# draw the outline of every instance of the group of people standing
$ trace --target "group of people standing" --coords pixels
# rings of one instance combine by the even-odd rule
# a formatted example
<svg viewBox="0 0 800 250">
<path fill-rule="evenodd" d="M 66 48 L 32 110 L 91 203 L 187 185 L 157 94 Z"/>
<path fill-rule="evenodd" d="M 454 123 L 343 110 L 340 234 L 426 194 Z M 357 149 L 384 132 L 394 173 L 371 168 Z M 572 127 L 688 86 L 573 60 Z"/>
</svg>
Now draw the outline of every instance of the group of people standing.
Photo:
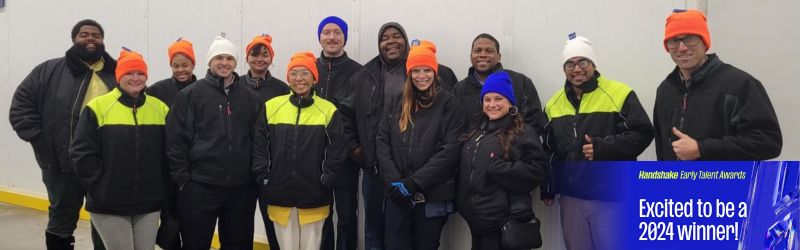
<svg viewBox="0 0 800 250">
<path fill-rule="evenodd" d="M 531 78 L 502 66 L 499 40 L 488 34 L 480 34 L 472 41 L 469 75 L 459 82 L 451 69 L 439 63 L 436 45 L 429 41 L 410 41 L 400 23 L 385 23 L 378 31 L 378 55 L 363 66 L 348 57 L 344 49 L 348 36 L 347 22 L 334 16 L 323 19 L 318 28 L 321 55 L 303 52 L 292 55 L 286 71 L 286 83 L 275 77 L 271 68 L 275 54 L 270 35 L 255 36 L 244 51 L 249 70 L 243 76 L 234 71 L 240 59 L 238 49 L 224 37 L 216 37 L 206 55 L 207 73 L 200 80 L 193 74 L 197 62 L 191 42 L 180 38 L 167 49 L 173 76 L 147 87 L 147 65 L 141 55 L 125 47 L 116 60 L 105 52 L 103 27 L 92 19 L 78 22 L 72 30 L 73 46 L 61 57 L 39 64 L 17 88 L 11 105 L 10 120 L 18 136 L 32 144 L 52 206 L 45 236 L 48 249 L 72 249 L 74 231 L 84 199 L 97 233 L 93 238 L 97 249 L 154 249 L 159 220 L 166 213 L 181 220 L 181 242 L 160 246 L 166 249 L 209 249 L 217 225 L 221 249 L 253 249 L 253 218 L 258 200 L 271 249 L 357 249 L 357 186 L 362 175 L 365 224 L 365 249 L 438 249 L 442 229 L 451 213 L 460 212 L 472 232 L 472 250 L 504 249 L 501 231 L 504 222 L 533 220 L 532 192 L 541 186 L 543 203 L 550 207 L 559 193 L 564 240 L 568 249 L 620 249 L 612 231 L 621 203 L 608 186 L 601 169 L 572 161 L 635 161 L 655 137 L 658 160 L 762 160 L 779 156 L 783 140 L 774 110 L 760 81 L 706 52 L 711 44 L 705 17 L 699 10 L 677 11 L 668 17 L 663 44 L 677 65 L 658 89 L 652 123 L 631 87 L 600 74 L 590 40 L 572 33 L 562 52 L 565 85 L 543 107 Z M 331 222 L 334 208 L 338 215 L 338 226 Z"/>
</svg>

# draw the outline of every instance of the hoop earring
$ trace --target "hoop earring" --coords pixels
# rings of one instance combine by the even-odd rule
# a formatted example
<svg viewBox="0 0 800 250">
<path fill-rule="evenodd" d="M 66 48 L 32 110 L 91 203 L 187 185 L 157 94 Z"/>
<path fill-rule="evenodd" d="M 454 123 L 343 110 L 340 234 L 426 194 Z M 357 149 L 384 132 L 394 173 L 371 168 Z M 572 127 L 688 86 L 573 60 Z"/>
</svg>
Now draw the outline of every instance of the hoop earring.
<svg viewBox="0 0 800 250">
<path fill-rule="evenodd" d="M 509 113 L 507 113 L 511 116 L 514 116 L 518 114 L 519 112 L 518 108 L 516 106 L 512 106 L 509 110 Z M 511 109 L 512 107 L 514 111 L 512 114 Z"/>
</svg>

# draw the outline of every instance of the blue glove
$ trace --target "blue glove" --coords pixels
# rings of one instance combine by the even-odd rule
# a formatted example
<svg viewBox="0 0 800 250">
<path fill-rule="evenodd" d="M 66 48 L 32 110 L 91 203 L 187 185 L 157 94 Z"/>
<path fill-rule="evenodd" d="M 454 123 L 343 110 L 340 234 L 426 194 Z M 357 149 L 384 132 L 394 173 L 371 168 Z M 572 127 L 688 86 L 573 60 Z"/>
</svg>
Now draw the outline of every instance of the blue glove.
<svg viewBox="0 0 800 250">
<path fill-rule="evenodd" d="M 413 196 L 408 190 L 402 182 L 395 182 L 390 184 L 392 187 L 400 192 L 408 202 L 406 203 L 410 208 L 414 208 L 415 207 L 414 198 Z"/>
</svg>

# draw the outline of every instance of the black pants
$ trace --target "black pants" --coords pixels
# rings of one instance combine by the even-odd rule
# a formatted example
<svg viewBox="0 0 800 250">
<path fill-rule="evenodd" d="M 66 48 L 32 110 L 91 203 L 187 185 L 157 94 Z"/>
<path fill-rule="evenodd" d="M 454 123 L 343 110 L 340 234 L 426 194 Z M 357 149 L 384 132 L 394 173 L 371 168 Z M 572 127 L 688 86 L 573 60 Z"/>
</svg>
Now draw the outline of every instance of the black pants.
<svg viewBox="0 0 800 250">
<path fill-rule="evenodd" d="M 267 213 L 268 201 L 268 197 L 261 187 L 262 191 L 259 194 L 258 201 L 261 215 L 263 219 L 264 224 L 268 241 L 269 247 L 270 250 L 280 250 L 280 246 L 279 246 L 275 232 L 274 226 L 273 222 L 269 218 Z"/>
<path fill-rule="evenodd" d="M 440 245 L 441 232 L 448 219 L 449 215 L 428 218 L 425 214 L 425 208 L 427 203 L 419 203 L 413 210 L 405 205 L 397 205 L 390 199 L 386 199 L 385 222 L 386 227 L 385 234 L 385 245 L 387 250 L 437 250 Z"/>
<path fill-rule="evenodd" d="M 348 158 L 347 162 L 334 189 L 334 206 L 331 206 L 331 213 L 325 221 L 322 233 L 321 250 L 356 250 L 357 246 L 358 228 L 358 218 L 357 214 L 358 206 L 358 199 L 357 194 L 359 175 L 359 167 L 357 163 Z M 337 224 L 336 229 L 337 233 L 335 243 L 334 240 L 333 209 L 335 205 L 337 220 Z"/>
<path fill-rule="evenodd" d="M 183 190 L 178 194 L 178 201 L 179 213 L 182 218 L 183 224 L 182 238 L 185 250 L 206 250 L 210 248 L 217 219 L 219 219 L 219 225 L 218 229 L 219 235 L 220 249 L 229 250 L 253 249 L 254 226 L 253 222 L 257 197 L 257 189 L 255 184 L 235 187 L 221 187 L 190 181 L 183 186 Z"/>
<path fill-rule="evenodd" d="M 503 250 L 501 242 L 501 231 L 495 231 L 484 234 L 480 235 L 476 234 L 472 234 L 472 250 Z"/>
<path fill-rule="evenodd" d="M 76 173 L 72 171 L 64 172 L 59 170 L 53 171 L 42 170 L 42 180 L 46 187 L 49 202 L 48 213 L 49 217 L 46 232 L 65 238 L 72 237 L 77 225 L 80 215 L 80 210 L 84 203 L 84 198 L 87 192 L 78 180 Z M 92 240 L 95 250 L 106 250 L 99 235 L 93 225 L 91 226 L 92 236 Z"/>
<path fill-rule="evenodd" d="M 384 240 L 385 232 L 385 220 L 384 207 L 389 201 L 384 198 L 384 185 L 380 175 L 369 173 L 365 171 L 362 175 L 362 194 L 364 205 L 365 224 L 364 227 L 364 240 L 365 250 L 382 250 L 386 249 Z"/>
</svg>

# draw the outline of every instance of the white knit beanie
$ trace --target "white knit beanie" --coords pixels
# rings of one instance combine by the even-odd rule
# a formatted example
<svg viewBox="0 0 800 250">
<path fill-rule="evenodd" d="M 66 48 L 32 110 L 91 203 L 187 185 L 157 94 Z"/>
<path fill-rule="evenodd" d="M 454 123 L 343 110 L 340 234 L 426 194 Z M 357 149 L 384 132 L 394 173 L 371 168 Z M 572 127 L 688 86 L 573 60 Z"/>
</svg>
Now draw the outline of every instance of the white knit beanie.
<svg viewBox="0 0 800 250">
<path fill-rule="evenodd" d="M 565 45 L 562 54 L 563 62 L 562 60 L 562 65 L 566 63 L 569 60 L 575 57 L 583 57 L 591 60 L 594 65 L 596 65 L 595 55 L 591 46 L 591 41 L 584 37 L 580 36 L 575 36 L 575 38 L 568 40 Z"/>
<path fill-rule="evenodd" d="M 211 45 L 208 51 L 207 56 L 207 65 L 210 65 L 211 60 L 216 56 L 225 54 L 233 56 L 238 64 L 238 53 L 233 43 L 221 36 L 217 36 Z"/>
</svg>

